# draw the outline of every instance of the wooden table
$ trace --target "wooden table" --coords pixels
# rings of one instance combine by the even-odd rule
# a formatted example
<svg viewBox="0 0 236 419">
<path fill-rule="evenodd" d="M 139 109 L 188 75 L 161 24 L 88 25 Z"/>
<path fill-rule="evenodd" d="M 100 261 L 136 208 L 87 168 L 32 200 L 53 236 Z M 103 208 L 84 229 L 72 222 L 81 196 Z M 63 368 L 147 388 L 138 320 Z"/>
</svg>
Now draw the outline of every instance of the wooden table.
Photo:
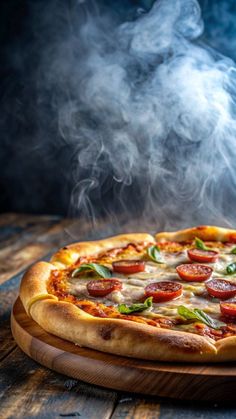
<svg viewBox="0 0 236 419">
<path fill-rule="evenodd" d="M 55 249 L 73 240 L 66 231 L 72 224 L 72 220 L 64 220 L 54 216 L 37 216 L 14 214 L 1 214 L 0 219 L 0 362 L 0 418 L 66 418 L 77 417 L 83 419 L 150 419 L 159 418 L 163 419 L 218 418 L 226 419 L 236 417 L 236 404 L 200 403 L 177 401 L 118 392 L 90 385 L 59 374 L 42 367 L 24 354 L 15 343 L 11 334 L 9 319 L 12 305 L 17 296 L 20 279 L 25 268 L 37 260 L 43 258 L 48 258 Z"/>
</svg>

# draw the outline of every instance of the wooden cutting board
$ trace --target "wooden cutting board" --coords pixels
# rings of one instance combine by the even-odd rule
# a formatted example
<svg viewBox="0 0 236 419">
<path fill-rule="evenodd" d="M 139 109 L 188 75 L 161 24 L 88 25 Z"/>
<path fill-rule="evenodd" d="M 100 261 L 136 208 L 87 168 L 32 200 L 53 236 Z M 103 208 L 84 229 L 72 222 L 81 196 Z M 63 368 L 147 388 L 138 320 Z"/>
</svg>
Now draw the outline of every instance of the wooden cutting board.
<svg viewBox="0 0 236 419">
<path fill-rule="evenodd" d="M 213 364 L 203 365 L 153 362 L 116 356 L 85 348 L 79 347 L 69 342 L 45 332 L 38 324 L 28 317 L 19 298 L 18 298 L 13 307 L 11 318 L 11 327 L 14 338 L 23 351 L 37 362 L 51 369 L 74 378 L 97 385 L 117 390 L 191 400 L 207 400 L 212 401 L 235 400 L 236 384 L 236 363 Z"/>
</svg>

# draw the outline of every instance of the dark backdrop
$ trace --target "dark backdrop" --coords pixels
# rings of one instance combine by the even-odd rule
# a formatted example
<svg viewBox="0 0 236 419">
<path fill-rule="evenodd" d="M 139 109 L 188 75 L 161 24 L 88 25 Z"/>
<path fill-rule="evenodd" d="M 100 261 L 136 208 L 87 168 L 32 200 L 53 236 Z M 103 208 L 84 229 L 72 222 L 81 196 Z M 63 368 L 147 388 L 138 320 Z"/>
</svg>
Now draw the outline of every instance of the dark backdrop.
<svg viewBox="0 0 236 419">
<path fill-rule="evenodd" d="M 58 92 L 55 85 L 55 102 L 53 91 L 45 92 L 41 97 L 37 80 L 40 76 L 37 71 L 43 50 L 38 48 L 41 42 L 50 43 L 55 35 L 52 30 L 48 30 L 48 38 L 45 39 L 45 24 L 49 28 L 53 28 L 55 17 L 51 6 L 57 4 L 59 9 L 61 1 L 13 0 L 2 0 L 0 4 L 1 9 L 0 18 L 1 53 L 1 102 L 0 125 L 1 129 L 0 170 L 0 211 L 20 211 L 36 213 L 46 213 L 67 214 L 74 181 L 72 174 L 72 166 L 76 164 L 77 145 L 68 144 L 61 134 L 58 126 L 56 101 Z M 205 24 L 204 40 L 218 50 L 234 59 L 236 58 L 235 37 L 236 6 L 234 1 L 212 0 L 200 0 Z M 130 18 L 137 5 L 147 9 L 151 6 L 151 1 L 127 1 L 97 1 L 100 8 L 110 9 L 111 13 L 116 14 L 118 19 Z M 108 180 L 103 199 L 110 199 L 112 195 L 112 187 Z M 68 0 L 68 7 L 73 9 L 75 2 Z M 39 108 L 43 110 L 43 118 L 39 113 Z"/>
</svg>

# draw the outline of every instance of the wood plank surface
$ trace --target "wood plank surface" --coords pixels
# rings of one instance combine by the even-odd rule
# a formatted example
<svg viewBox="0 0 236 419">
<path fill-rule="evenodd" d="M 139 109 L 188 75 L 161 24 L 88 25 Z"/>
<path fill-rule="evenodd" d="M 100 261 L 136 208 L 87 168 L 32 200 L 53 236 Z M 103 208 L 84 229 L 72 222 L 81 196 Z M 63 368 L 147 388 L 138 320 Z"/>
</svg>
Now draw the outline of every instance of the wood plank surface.
<svg viewBox="0 0 236 419">
<path fill-rule="evenodd" d="M 16 343 L 12 335 L 10 325 L 9 320 L 4 321 L 6 322 L 1 322 L 0 325 L 1 330 L 0 337 L 0 361 L 6 357 L 16 346 Z"/>
<path fill-rule="evenodd" d="M 0 418 L 4 419 L 9 418 L 28 418 L 33 417 L 49 419 L 50 418 L 75 417 L 96 419 L 100 418 L 109 419 L 113 411 L 116 398 L 116 394 L 100 388 L 86 385 L 79 381 L 70 379 L 40 366 L 35 362 L 27 357 L 23 353 L 18 347 L 0 364 Z"/>
<path fill-rule="evenodd" d="M 138 396 L 134 397 L 130 397 L 127 395 L 121 396 L 111 418 L 114 419 L 156 419 L 160 418 L 160 404 L 153 399 L 145 398 L 138 397 Z"/>
<path fill-rule="evenodd" d="M 21 215 L 16 217 L 10 216 L 10 223 L 8 215 L 5 218 L 5 224 L 3 224 L 4 219 L 3 215 L 0 220 L 0 284 L 4 282 L 11 277 L 25 268 L 38 259 L 42 257 L 49 252 L 51 252 L 70 240 L 70 239 L 64 229 L 73 221 L 71 220 L 61 220 L 57 217 L 34 217 L 25 215 Z"/>
</svg>

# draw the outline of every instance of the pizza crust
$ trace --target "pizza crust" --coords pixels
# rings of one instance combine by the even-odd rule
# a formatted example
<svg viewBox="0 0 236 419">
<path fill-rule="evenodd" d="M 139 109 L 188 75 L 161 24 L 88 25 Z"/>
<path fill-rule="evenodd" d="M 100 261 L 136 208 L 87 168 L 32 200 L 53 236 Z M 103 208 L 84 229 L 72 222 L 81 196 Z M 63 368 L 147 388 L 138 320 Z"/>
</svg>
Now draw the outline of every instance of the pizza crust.
<svg viewBox="0 0 236 419">
<path fill-rule="evenodd" d="M 199 362 L 216 360 L 216 349 L 214 345 L 206 339 L 197 335 L 164 329 L 160 329 L 120 319 L 98 318 L 91 316 L 72 304 L 63 301 L 58 302 L 51 300 L 38 300 L 31 307 L 30 313 L 33 319 L 45 330 L 62 338 L 82 346 L 119 355 L 150 360 L 169 361 L 183 361 L 187 362 L 192 361 Z"/>
<path fill-rule="evenodd" d="M 230 361 L 228 360 L 235 361 L 236 359 L 236 336 L 232 336 L 220 340 L 215 343 L 215 346 L 217 350 L 217 359 L 219 362 L 222 361 Z"/>
<path fill-rule="evenodd" d="M 56 266 L 60 268 L 64 268 L 69 265 L 76 262 L 80 256 L 84 256 L 97 255 L 104 252 L 116 247 L 124 247 L 131 243 L 136 243 L 136 244 L 145 242 L 148 243 L 155 243 L 154 237 L 147 233 L 131 233 L 110 237 L 102 240 L 87 242 L 82 242 L 74 243 L 65 247 L 61 249 L 52 257 L 51 262 Z"/>
<path fill-rule="evenodd" d="M 148 243 L 155 243 L 155 238 L 146 233 L 133 233 L 131 234 L 127 234 L 119 235 L 105 239 L 96 241 L 74 243 L 61 249 L 55 254 L 52 257 L 50 263 L 44 262 L 39 262 L 33 265 L 23 276 L 20 287 L 20 296 L 27 314 L 29 314 L 31 305 L 38 300 L 45 299 L 50 299 L 59 300 L 56 296 L 47 292 L 47 282 L 53 268 L 64 269 L 68 266 L 77 261 L 80 256 L 98 255 L 98 254 L 117 247 L 125 247 L 130 243 L 134 243 L 136 244 L 145 242 Z"/>
<path fill-rule="evenodd" d="M 29 316 L 30 310 L 32 304 L 38 300 L 47 299 L 59 300 L 56 296 L 48 293 L 47 288 L 47 282 L 50 276 L 51 272 L 55 267 L 51 264 L 41 261 L 43 262 L 38 262 L 29 268 L 24 275 L 21 281 L 20 288 L 20 292 L 19 290 L 21 300 L 26 311 Z"/>
<path fill-rule="evenodd" d="M 236 337 L 230 337 L 214 342 L 212 339 L 188 332 L 159 328 L 122 319 L 104 318 L 94 317 L 69 302 L 59 301 L 57 297 L 47 292 L 47 284 L 52 270 L 60 263 L 63 268 L 69 264 L 67 257 L 72 253 L 71 259 L 77 260 L 79 256 L 98 254 L 113 248 L 125 246 L 131 242 L 136 243 L 142 242 L 155 243 L 154 238 L 147 234 L 127 234 L 93 242 L 76 243 L 60 250 L 52 258 L 51 263 L 39 262 L 30 268 L 23 277 L 20 289 L 20 297 L 27 312 L 42 328 L 48 332 L 79 345 L 106 352 L 124 356 L 152 360 L 176 362 L 213 362 L 236 361 Z M 206 240 L 227 240 L 230 235 L 236 235 L 235 231 L 206 226 L 206 227 L 195 228 L 172 233 L 160 233 L 155 237 L 161 241 L 165 240 L 184 241 L 197 236 Z M 63 253 L 67 253 L 65 259 Z"/>
<path fill-rule="evenodd" d="M 173 241 L 181 242 L 194 240 L 195 236 L 202 240 L 211 241 L 220 241 L 225 242 L 230 241 L 236 243 L 236 230 L 234 230 L 213 226 L 196 226 L 198 227 L 187 228 L 189 229 L 180 230 L 172 232 L 163 232 L 157 233 L 155 237 L 158 242 Z"/>
</svg>

